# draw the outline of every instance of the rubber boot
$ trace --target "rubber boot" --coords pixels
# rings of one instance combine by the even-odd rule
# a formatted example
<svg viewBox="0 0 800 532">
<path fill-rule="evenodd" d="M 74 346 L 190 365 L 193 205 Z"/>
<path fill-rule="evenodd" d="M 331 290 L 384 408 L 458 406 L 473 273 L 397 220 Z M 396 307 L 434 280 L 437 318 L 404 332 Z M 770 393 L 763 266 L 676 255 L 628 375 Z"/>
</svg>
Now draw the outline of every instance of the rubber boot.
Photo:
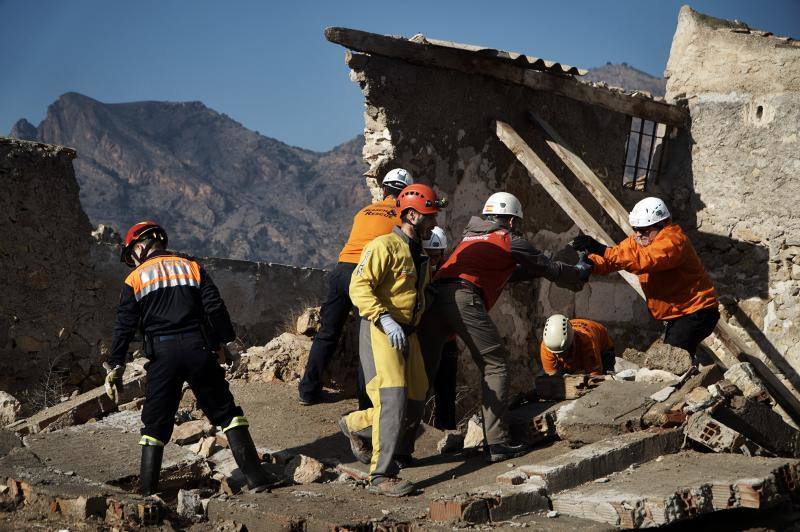
<svg viewBox="0 0 800 532">
<path fill-rule="evenodd" d="M 238 426 L 225 431 L 233 456 L 238 467 L 245 477 L 249 488 L 255 492 L 260 492 L 278 486 L 284 482 L 284 479 L 270 474 L 263 470 L 253 441 L 247 426 Z"/>
<path fill-rule="evenodd" d="M 139 485 L 139 494 L 147 496 L 154 494 L 158 491 L 158 486 L 163 455 L 164 446 L 156 445 L 143 445 L 142 448 L 140 472 Z"/>
</svg>

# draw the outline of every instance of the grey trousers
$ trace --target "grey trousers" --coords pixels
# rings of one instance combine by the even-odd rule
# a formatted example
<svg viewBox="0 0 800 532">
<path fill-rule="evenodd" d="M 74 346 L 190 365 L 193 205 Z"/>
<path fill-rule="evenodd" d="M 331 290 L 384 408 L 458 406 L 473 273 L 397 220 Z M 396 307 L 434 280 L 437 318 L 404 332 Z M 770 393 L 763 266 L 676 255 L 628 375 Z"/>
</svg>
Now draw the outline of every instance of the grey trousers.
<svg viewBox="0 0 800 532">
<path fill-rule="evenodd" d="M 485 441 L 489 444 L 506 443 L 508 439 L 507 415 L 509 382 L 507 369 L 509 354 L 503 343 L 496 326 L 491 319 L 484 305 L 482 296 L 472 288 L 456 283 L 437 283 L 434 303 L 426 312 L 418 328 L 418 335 L 430 382 L 434 382 L 443 347 L 451 333 L 456 333 L 467 346 L 482 375 L 482 399 Z"/>
</svg>

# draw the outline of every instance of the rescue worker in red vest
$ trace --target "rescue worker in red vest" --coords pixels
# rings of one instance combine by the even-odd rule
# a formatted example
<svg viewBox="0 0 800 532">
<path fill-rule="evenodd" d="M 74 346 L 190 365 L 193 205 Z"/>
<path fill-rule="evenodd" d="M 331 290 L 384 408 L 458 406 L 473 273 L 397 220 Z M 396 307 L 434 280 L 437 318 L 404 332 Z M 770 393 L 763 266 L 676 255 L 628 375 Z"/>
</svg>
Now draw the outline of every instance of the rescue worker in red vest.
<svg viewBox="0 0 800 532">
<path fill-rule="evenodd" d="M 429 381 L 433 382 L 434 398 L 433 426 L 441 430 L 456 430 L 456 386 L 459 352 L 455 333 L 447 339 L 438 362 L 438 371 L 434 368 L 428 370 Z M 444 229 L 438 226 L 433 229 L 431 238 L 422 242 L 425 252 L 430 258 L 432 274 L 436 272 L 443 263 L 445 259 L 444 253 L 448 246 L 448 239 Z M 401 457 L 401 465 L 410 464 L 410 454 L 409 457 Z M 430 365 L 427 360 L 426 366 Z"/>
<path fill-rule="evenodd" d="M 407 495 L 414 490 L 413 484 L 398 477 L 399 469 L 394 456 L 405 432 L 408 415 L 421 415 L 428 390 L 428 380 L 415 329 L 426 306 L 426 293 L 430 280 L 429 260 L 423 251 L 421 242 L 429 238 L 436 223 L 436 215 L 444 203 L 428 185 L 414 184 L 405 188 L 398 197 L 397 206 L 403 224 L 387 235 L 379 236 L 365 246 L 350 283 L 350 295 L 361 316 L 370 322 L 369 337 L 359 339 L 370 343 L 371 349 L 359 349 L 365 375 L 367 391 L 374 407 L 353 412 L 339 420 L 339 427 L 350 440 L 352 449 L 357 459 L 364 461 L 361 439 L 371 437 L 370 478 L 368 489 L 380 494 L 397 497 Z"/>
<path fill-rule="evenodd" d="M 497 328 L 488 314 L 500 295 L 507 282 L 527 280 L 543 277 L 573 289 L 581 289 L 584 277 L 588 277 L 588 265 L 581 264 L 573 266 L 552 260 L 531 245 L 520 233 L 523 217 L 522 205 L 516 197 L 506 192 L 498 192 L 489 197 L 483 209 L 484 219 L 472 217 L 466 227 L 463 239 L 436 274 L 434 284 L 436 296 L 432 306 L 426 313 L 420 328 L 420 337 L 426 356 L 438 356 L 448 337 L 454 332 L 464 341 L 482 374 L 483 413 L 485 442 L 489 461 L 495 462 L 518 456 L 527 452 L 528 446 L 510 441 L 506 416 L 509 400 L 507 363 L 509 356 Z"/>
<path fill-rule="evenodd" d="M 559 313 L 548 318 L 544 326 L 543 337 L 540 347 L 540 358 L 543 371 L 548 375 L 578 374 L 601 375 L 605 372 L 613 370 L 615 362 L 615 353 L 613 344 L 605 327 L 600 323 L 586 319 L 569 319 Z"/>
<path fill-rule="evenodd" d="M 203 267 L 197 262 L 166 250 L 168 238 L 164 229 L 150 220 L 133 225 L 126 235 L 120 259 L 134 270 L 125 279 L 118 307 L 111 350 L 105 365 L 107 372 L 105 381 L 106 393 L 114 401 L 120 389 L 129 345 L 141 325 L 148 358 L 140 444 L 142 448 L 139 492 L 144 495 L 157 493 L 164 445 L 170 440 L 184 382 L 188 383 L 196 397 L 199 405 L 212 424 L 221 427 L 227 438 L 235 460 L 252 491 L 262 491 L 278 484 L 282 481 L 263 470 L 248 428 L 248 422 L 231 393 L 218 357 L 221 343 L 235 340 L 235 335 L 229 314 L 217 288 Z"/>
<path fill-rule="evenodd" d="M 648 197 L 638 202 L 630 212 L 629 219 L 635 233 L 616 246 L 607 247 L 588 235 L 578 235 L 571 244 L 575 250 L 590 252 L 589 260 L 593 265 L 591 273 L 605 275 L 622 270 L 638 275 L 648 308 L 653 317 L 665 323 L 664 343 L 684 349 L 694 358 L 699 344 L 712 333 L 719 319 L 717 292 L 689 239 L 678 225 L 673 223 L 668 208 L 660 198 Z"/>
<path fill-rule="evenodd" d="M 343 329 L 353 305 L 349 295 L 349 286 L 352 273 L 359 260 L 364 246 L 378 236 L 389 233 L 401 223 L 396 207 L 396 197 L 407 186 L 413 184 L 413 178 L 407 170 L 398 168 L 388 171 L 382 182 L 384 200 L 367 205 L 355 215 L 350 235 L 339 256 L 339 261 L 329 277 L 327 297 L 321 308 L 321 326 L 313 341 L 304 373 L 298 388 L 300 404 L 306 406 L 319 402 L 321 398 L 324 371 L 335 352 Z M 359 369 L 359 408 L 364 409 L 371 406 L 364 390 L 363 372 Z"/>
</svg>

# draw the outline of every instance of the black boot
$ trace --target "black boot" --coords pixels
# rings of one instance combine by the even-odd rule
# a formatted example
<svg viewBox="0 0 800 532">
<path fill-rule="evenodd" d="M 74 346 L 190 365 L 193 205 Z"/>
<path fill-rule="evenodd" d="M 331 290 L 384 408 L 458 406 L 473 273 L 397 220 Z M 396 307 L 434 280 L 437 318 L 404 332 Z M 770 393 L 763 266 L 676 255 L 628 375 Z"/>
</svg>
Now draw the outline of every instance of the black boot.
<svg viewBox="0 0 800 532">
<path fill-rule="evenodd" d="M 154 494 L 158 491 L 158 486 L 164 447 L 156 445 L 143 445 L 142 449 L 139 484 L 139 494 L 147 496 Z"/>
<path fill-rule="evenodd" d="M 225 434 L 227 437 L 233 456 L 238 467 L 245 477 L 249 488 L 253 491 L 260 492 L 281 485 L 285 480 L 270 474 L 263 470 L 255 446 L 248 429 L 246 426 L 239 426 L 227 430 Z"/>
</svg>

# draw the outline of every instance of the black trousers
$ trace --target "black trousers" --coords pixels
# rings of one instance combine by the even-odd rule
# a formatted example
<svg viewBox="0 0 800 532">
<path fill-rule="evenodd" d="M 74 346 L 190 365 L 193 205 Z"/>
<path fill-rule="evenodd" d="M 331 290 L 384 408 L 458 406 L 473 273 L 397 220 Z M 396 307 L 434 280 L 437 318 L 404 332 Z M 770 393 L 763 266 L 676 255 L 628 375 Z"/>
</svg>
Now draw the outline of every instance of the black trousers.
<svg viewBox="0 0 800 532">
<path fill-rule="evenodd" d="M 301 396 L 312 396 L 319 393 L 322 389 L 324 372 L 335 352 L 342 332 L 353 305 L 349 295 L 349 286 L 352 273 L 357 265 L 353 263 L 339 262 L 329 276 L 327 297 L 320 310 L 321 326 L 314 338 L 305 370 L 299 385 L 299 392 Z M 360 410 L 370 408 L 372 404 L 366 393 L 363 371 L 359 362 L 358 369 L 358 397 Z"/>
<path fill-rule="evenodd" d="M 456 430 L 456 385 L 458 365 L 458 348 L 456 340 L 448 340 L 442 350 L 441 358 L 434 382 L 435 409 L 434 414 L 434 427 L 441 430 Z"/>
<path fill-rule="evenodd" d="M 702 341 L 712 333 L 720 317 L 720 314 L 717 307 L 710 307 L 712 308 L 703 309 L 688 315 L 672 320 L 666 321 L 664 343 L 670 345 L 684 349 L 689 352 L 694 360 L 697 348 Z"/>
<path fill-rule="evenodd" d="M 147 371 L 145 399 L 141 417 L 144 425 L 141 433 L 166 443 L 170 439 L 174 425 L 174 419 L 180 402 L 183 383 L 187 382 L 195 395 L 199 406 L 213 425 L 223 427 L 228 426 L 234 417 L 243 415 L 242 409 L 236 405 L 225 377 L 225 373 L 218 361 L 217 355 L 208 347 L 202 333 L 194 332 L 154 337 L 152 357 L 145 367 Z"/>
</svg>

